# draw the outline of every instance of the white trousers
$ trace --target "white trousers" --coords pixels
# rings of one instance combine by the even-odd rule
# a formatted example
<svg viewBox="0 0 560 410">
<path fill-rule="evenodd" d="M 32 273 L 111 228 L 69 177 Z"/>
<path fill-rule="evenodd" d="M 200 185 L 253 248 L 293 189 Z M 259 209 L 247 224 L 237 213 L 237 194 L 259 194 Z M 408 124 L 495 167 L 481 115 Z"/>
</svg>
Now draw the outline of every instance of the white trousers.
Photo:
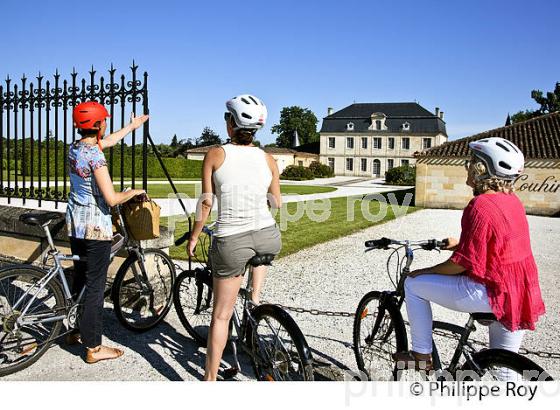
<svg viewBox="0 0 560 410">
<path fill-rule="evenodd" d="M 418 353 L 427 354 L 432 353 L 432 317 L 431 302 L 453 310 L 470 313 L 481 312 L 492 313 L 489 302 L 486 287 L 482 284 L 476 282 L 464 275 L 450 275 L 426 274 L 413 278 L 409 277 L 405 281 L 405 301 L 411 330 L 412 350 Z M 489 328 L 489 340 L 490 348 L 497 348 L 509 350 L 518 353 L 525 330 L 510 331 L 497 321 L 491 324 Z"/>
</svg>

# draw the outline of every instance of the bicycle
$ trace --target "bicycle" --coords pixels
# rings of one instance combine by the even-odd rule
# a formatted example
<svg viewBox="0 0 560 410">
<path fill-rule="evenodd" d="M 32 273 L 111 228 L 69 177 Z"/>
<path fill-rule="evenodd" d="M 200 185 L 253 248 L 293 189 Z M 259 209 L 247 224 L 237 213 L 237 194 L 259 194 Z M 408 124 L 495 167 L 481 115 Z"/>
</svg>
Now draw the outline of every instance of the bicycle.
<svg viewBox="0 0 560 410">
<path fill-rule="evenodd" d="M 63 268 L 63 262 L 85 260 L 76 255 L 65 255 L 57 250 L 49 229 L 51 222 L 61 218 L 58 212 L 36 213 L 30 212 L 20 216 L 20 221 L 26 224 L 41 227 L 47 237 L 48 249 L 43 260 L 43 267 L 26 264 L 7 266 L 0 270 L 0 367 L 0 376 L 11 374 L 24 369 L 36 362 L 56 339 L 71 332 L 78 327 L 84 288 L 76 295 L 71 293 L 71 281 L 73 277 L 73 268 Z M 159 250 L 141 249 L 139 245 L 130 243 L 119 211 L 118 213 L 125 235 L 118 234 L 114 236 L 110 254 L 111 260 L 123 247 L 130 253 L 116 274 L 111 293 L 116 315 L 126 328 L 138 331 L 146 330 L 153 327 L 162 320 L 170 308 L 175 274 L 174 266 L 169 257 Z M 160 265 L 156 260 L 161 259 L 168 268 L 167 275 L 162 278 L 160 268 L 157 273 L 162 283 L 155 282 L 156 275 L 150 275 L 150 268 L 145 263 L 153 254 L 153 263 Z M 50 268 L 46 266 L 50 258 L 55 263 Z M 60 333 L 63 323 L 66 327 L 66 332 Z"/>
<path fill-rule="evenodd" d="M 405 323 L 401 311 L 404 300 L 404 283 L 417 250 L 438 251 L 447 245 L 446 241 L 429 240 L 417 241 L 383 239 L 365 241 L 366 252 L 377 249 L 392 250 L 387 261 L 387 273 L 395 289 L 391 291 L 371 291 L 362 298 L 356 311 L 353 327 L 353 346 L 358 369 L 370 380 L 401 380 L 407 376 L 406 370 L 394 362 L 393 353 L 408 351 L 408 341 Z M 520 377 L 524 380 L 552 380 L 551 376 L 532 360 L 511 351 L 500 349 L 489 349 L 477 350 L 469 339 L 472 332 L 476 330 L 475 321 L 486 326 L 497 319 L 492 313 L 471 313 L 465 327 L 439 321 L 433 321 L 434 332 L 451 332 L 458 342 L 448 366 L 444 368 L 435 342 L 432 337 L 433 350 L 432 355 L 433 371 L 414 372 L 412 376 L 442 381 L 449 380 L 500 380 Z M 396 254 L 397 260 L 394 279 L 391 273 L 390 261 Z M 399 254 L 404 249 L 404 258 Z"/>
<path fill-rule="evenodd" d="M 128 255 L 116 273 L 111 289 L 111 298 L 117 318 L 124 327 L 135 332 L 143 332 L 151 329 L 163 320 L 171 308 L 172 304 L 172 296 L 176 275 L 175 265 L 169 256 L 160 249 L 152 248 L 143 249 L 137 241 L 131 241 L 119 206 L 114 207 L 118 223 L 117 225 L 123 234 L 124 238 L 123 245 Z"/>
<path fill-rule="evenodd" d="M 241 369 L 237 353 L 239 348 L 249 355 L 257 380 L 292 380 L 313 381 L 313 360 L 310 349 L 301 330 L 291 316 L 279 306 L 267 303 L 256 305 L 251 300 L 252 267 L 263 265 L 270 265 L 275 255 L 267 254 L 257 254 L 247 262 L 245 270 L 248 275 L 246 287 L 241 287 L 238 296 L 238 307 L 234 309 L 229 331 L 229 341 L 234 357 L 234 365 L 223 372 L 224 379 L 232 379 Z M 203 250 L 203 260 L 199 260 L 200 267 L 184 271 L 178 276 L 173 295 L 175 309 L 181 322 L 191 337 L 201 346 L 206 347 L 212 312 L 212 273 L 207 259 L 208 253 Z M 212 239 L 212 225 L 202 228 L 211 246 Z M 189 238 L 189 231 L 175 242 L 179 246 Z"/>
</svg>

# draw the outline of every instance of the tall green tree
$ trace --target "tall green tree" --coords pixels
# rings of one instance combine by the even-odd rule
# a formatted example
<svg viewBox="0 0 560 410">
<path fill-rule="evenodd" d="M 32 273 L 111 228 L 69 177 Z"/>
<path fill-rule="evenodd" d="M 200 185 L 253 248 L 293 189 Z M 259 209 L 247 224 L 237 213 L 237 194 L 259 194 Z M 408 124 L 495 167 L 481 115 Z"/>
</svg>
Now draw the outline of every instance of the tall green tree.
<svg viewBox="0 0 560 410">
<path fill-rule="evenodd" d="M 202 132 L 201 136 L 198 140 L 197 142 L 197 146 L 207 146 L 217 144 L 221 144 L 222 142 L 220 136 L 216 133 L 210 128 L 209 127 L 205 127 Z"/>
<path fill-rule="evenodd" d="M 304 144 L 318 141 L 319 137 L 317 130 L 318 120 L 316 116 L 311 110 L 297 106 L 291 106 L 282 108 L 279 124 L 275 124 L 271 129 L 271 132 L 278 135 L 276 139 L 276 144 L 278 147 L 291 148 L 293 143 L 295 130 L 297 131 L 300 144 Z"/>
<path fill-rule="evenodd" d="M 540 105 L 540 108 L 536 110 L 530 110 L 520 111 L 512 115 L 511 118 L 512 123 L 516 123 L 550 113 L 560 111 L 560 82 L 556 82 L 554 91 L 548 92 L 544 95 L 543 91 L 539 90 L 533 90 L 531 93 L 531 97 L 536 103 Z"/>
<path fill-rule="evenodd" d="M 170 146 L 174 148 L 176 148 L 178 145 L 178 139 L 176 134 L 174 134 L 174 137 L 173 135 L 172 140 Z"/>
</svg>

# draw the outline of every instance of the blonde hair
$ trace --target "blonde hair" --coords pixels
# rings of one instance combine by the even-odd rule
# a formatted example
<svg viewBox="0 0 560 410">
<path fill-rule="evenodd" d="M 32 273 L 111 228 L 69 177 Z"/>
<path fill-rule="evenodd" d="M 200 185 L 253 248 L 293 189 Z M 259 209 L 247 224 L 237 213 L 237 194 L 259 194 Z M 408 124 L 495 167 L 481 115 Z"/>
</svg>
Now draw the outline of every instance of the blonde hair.
<svg viewBox="0 0 560 410">
<path fill-rule="evenodd" d="M 508 180 L 492 176 L 488 172 L 486 164 L 479 158 L 473 154 L 471 160 L 473 164 L 471 168 L 473 170 L 475 186 L 473 190 L 474 196 L 479 195 L 489 190 L 497 192 L 507 193 L 509 194 L 515 192 L 514 180 Z"/>
</svg>

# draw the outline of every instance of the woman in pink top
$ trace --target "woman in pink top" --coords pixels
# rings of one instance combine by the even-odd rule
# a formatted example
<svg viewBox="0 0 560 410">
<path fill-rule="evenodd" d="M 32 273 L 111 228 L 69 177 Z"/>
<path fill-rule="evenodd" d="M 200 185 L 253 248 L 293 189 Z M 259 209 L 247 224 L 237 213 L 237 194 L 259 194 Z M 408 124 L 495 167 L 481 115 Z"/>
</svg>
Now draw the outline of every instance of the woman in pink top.
<svg viewBox="0 0 560 410">
<path fill-rule="evenodd" d="M 460 240 L 449 238 L 448 249 L 454 251 L 450 259 L 438 265 L 411 272 L 405 282 L 405 298 L 411 330 L 412 351 L 397 353 L 394 360 L 405 362 L 423 362 L 427 369 L 431 369 L 432 335 L 432 321 L 431 302 L 462 312 L 485 312 L 494 314 L 498 320 L 490 325 L 489 333 L 490 347 L 505 349 L 518 352 L 525 329 L 534 330 L 536 321 L 545 311 L 538 280 L 538 272 L 531 249 L 528 223 L 522 203 L 513 192 L 514 179 L 523 171 L 524 158 L 519 148 L 509 141 L 501 138 L 487 138 L 468 144 L 472 151 L 472 159 L 465 164 L 468 172 L 466 184 L 473 188 L 474 197 L 464 210 L 461 223 L 462 229 Z"/>
</svg>

